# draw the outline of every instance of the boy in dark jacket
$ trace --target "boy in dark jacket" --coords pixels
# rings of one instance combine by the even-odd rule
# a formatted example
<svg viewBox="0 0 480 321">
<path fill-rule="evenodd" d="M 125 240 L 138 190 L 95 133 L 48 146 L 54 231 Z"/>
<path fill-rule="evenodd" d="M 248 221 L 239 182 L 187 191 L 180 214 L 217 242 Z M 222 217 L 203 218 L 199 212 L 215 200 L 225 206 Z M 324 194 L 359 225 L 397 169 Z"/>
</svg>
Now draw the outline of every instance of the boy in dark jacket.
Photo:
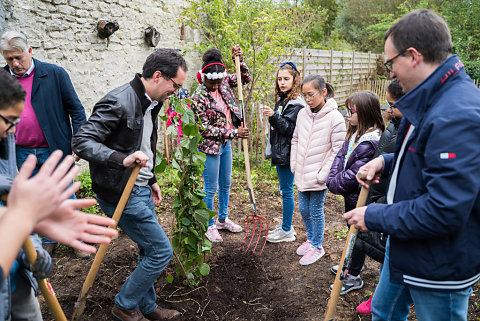
<svg viewBox="0 0 480 321">
<path fill-rule="evenodd" d="M 406 320 L 410 304 L 414 302 L 416 315 L 419 320 L 467 320 L 469 296 L 472 292 L 472 287 L 480 278 L 480 233 L 480 183 L 478 179 L 480 151 L 478 140 L 480 133 L 480 92 L 465 72 L 462 62 L 451 52 L 453 47 L 448 27 L 441 17 L 431 11 L 422 9 L 409 13 L 396 22 L 386 33 L 385 54 L 387 68 L 393 78 L 397 78 L 406 94 L 395 104 L 404 116 L 400 125 L 395 153 L 376 158 L 360 169 L 370 181 L 378 173 L 390 177 L 387 195 L 387 204 L 371 204 L 367 207 L 361 207 L 344 214 L 345 219 L 362 231 L 373 230 L 389 234 L 386 249 L 384 265 L 372 302 L 373 320 Z"/>
</svg>

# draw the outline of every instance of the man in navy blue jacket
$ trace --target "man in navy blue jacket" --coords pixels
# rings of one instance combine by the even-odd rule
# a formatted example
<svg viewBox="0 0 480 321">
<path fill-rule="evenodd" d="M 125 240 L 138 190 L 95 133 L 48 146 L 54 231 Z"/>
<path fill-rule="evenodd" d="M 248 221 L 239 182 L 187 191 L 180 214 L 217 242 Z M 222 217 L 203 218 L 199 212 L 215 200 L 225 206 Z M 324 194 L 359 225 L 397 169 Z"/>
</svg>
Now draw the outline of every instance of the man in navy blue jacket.
<svg viewBox="0 0 480 321">
<path fill-rule="evenodd" d="M 353 224 L 362 231 L 373 230 L 390 234 L 383 269 L 372 303 L 373 320 L 406 320 L 409 312 L 409 304 L 414 302 L 416 315 L 419 320 L 467 320 L 469 296 L 472 292 L 472 287 L 480 278 L 480 181 L 477 176 L 480 171 L 480 92 L 465 72 L 462 62 L 451 52 L 453 47 L 448 26 L 438 15 L 431 11 L 422 9 L 409 13 L 392 25 L 385 35 L 385 64 L 392 78 L 397 78 L 407 94 L 394 104 L 405 115 L 399 129 L 395 153 L 374 159 L 358 171 L 378 183 L 377 172 L 390 177 L 386 204 L 373 204 L 350 211 L 344 215 L 349 224 Z M 365 186 L 366 182 L 359 179 L 360 183 Z"/>
<path fill-rule="evenodd" d="M 26 92 L 25 108 L 21 116 L 22 121 L 16 128 L 16 151 L 17 167 L 20 168 L 29 154 L 34 154 L 37 158 L 37 164 L 33 174 L 37 173 L 39 169 L 48 158 L 52 152 L 58 149 L 62 151 L 64 155 L 72 154 L 71 145 L 72 136 L 86 120 L 85 111 L 75 91 L 67 72 L 62 68 L 56 65 L 42 62 L 32 57 L 32 49 L 28 44 L 26 36 L 22 32 L 12 31 L 6 31 L 0 38 L 0 50 L 8 65 L 3 68 L 11 73 L 23 87 Z M 55 246 L 54 242 L 44 239 L 45 246 L 51 253 Z M 82 258 L 87 258 L 88 254 L 81 251 L 75 251 L 76 255 Z"/>
</svg>

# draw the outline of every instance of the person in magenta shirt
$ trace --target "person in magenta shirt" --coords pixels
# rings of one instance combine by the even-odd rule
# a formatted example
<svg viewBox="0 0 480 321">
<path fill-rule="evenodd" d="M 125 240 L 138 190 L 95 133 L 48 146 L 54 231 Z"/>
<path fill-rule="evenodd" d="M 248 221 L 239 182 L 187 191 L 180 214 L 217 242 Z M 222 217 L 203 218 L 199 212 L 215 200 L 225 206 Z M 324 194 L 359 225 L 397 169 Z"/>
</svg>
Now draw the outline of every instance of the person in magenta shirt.
<svg viewBox="0 0 480 321">
<path fill-rule="evenodd" d="M 17 167 L 20 168 L 29 154 L 34 154 L 37 158 L 37 164 L 32 175 L 35 175 L 43 164 L 53 151 L 60 150 L 66 155 L 72 154 L 71 145 L 71 137 L 86 120 L 85 111 L 75 91 L 67 72 L 62 68 L 53 64 L 46 63 L 33 58 L 32 49 L 28 44 L 27 38 L 23 33 L 16 31 L 6 31 L 0 38 L 0 50 L 7 64 L 4 69 L 17 79 L 26 92 L 25 107 L 20 117 L 22 121 L 17 126 L 15 138 Z M 44 239 L 44 245 L 51 253 L 55 246 L 54 242 Z M 88 257 L 87 253 L 76 251 L 77 256 L 84 258 Z"/>
</svg>

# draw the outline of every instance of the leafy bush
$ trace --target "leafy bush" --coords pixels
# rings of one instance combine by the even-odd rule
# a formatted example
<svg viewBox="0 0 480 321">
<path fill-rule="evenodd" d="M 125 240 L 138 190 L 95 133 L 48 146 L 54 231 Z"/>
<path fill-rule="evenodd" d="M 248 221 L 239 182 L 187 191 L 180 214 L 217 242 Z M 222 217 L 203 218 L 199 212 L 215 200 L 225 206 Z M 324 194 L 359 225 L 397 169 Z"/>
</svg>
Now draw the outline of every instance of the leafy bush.
<svg viewBox="0 0 480 321">
<path fill-rule="evenodd" d="M 173 236 L 171 240 L 176 263 L 176 275 L 182 279 L 184 285 L 197 286 L 201 283 L 201 277 L 209 274 L 211 268 L 205 262 L 205 255 L 211 251 L 211 243 L 205 236 L 209 221 L 216 213 L 208 210 L 204 201 L 205 194 L 201 184 L 201 177 L 206 156 L 197 150 L 197 146 L 202 140 L 194 113 L 187 105 L 188 100 L 180 100 L 175 96 L 171 96 L 171 103 L 175 106 L 176 116 L 174 116 L 172 125 L 167 130 L 167 134 L 172 134 L 174 138 L 178 138 L 178 129 L 180 125 L 183 133 L 179 141 L 174 152 L 170 171 L 177 174 L 176 194 L 172 210 L 175 216 L 175 223 L 172 230 Z M 159 173 L 164 171 L 166 167 L 166 160 L 157 156 L 157 163 L 155 167 L 155 172 Z M 166 121 L 165 105 L 160 112 L 160 117 Z M 172 282 L 174 278 L 168 274 L 167 281 Z"/>
</svg>

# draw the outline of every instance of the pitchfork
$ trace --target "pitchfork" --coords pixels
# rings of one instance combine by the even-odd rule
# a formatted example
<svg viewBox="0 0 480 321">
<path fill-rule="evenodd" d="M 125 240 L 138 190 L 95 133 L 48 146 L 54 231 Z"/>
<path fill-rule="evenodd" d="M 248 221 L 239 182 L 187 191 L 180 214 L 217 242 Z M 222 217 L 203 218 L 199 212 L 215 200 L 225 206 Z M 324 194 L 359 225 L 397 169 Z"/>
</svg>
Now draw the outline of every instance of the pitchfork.
<svg viewBox="0 0 480 321">
<path fill-rule="evenodd" d="M 253 222 L 253 231 L 250 240 L 246 249 L 244 253 L 248 252 L 254 238 L 256 229 L 256 221 L 258 221 L 259 227 L 258 237 L 254 247 L 252 253 L 255 253 L 255 251 L 261 238 L 262 226 L 262 220 L 264 220 L 266 224 L 266 234 L 265 239 L 260 255 L 262 254 L 267 240 L 268 232 L 268 220 L 264 217 L 257 214 L 257 210 L 251 177 L 251 176 L 248 147 L 248 143 L 247 139 L 242 139 L 244 154 L 245 165 L 247 177 L 247 185 L 249 196 L 253 211 L 253 214 L 247 215 L 246 220 L 246 233 L 243 241 L 239 249 L 240 252 L 247 238 L 249 230 L 249 219 L 251 218 Z M 243 101 L 243 96 L 239 56 L 235 55 L 235 61 L 237 78 L 238 98 L 239 106 L 242 114 L 242 118 L 244 122 L 246 115 L 244 108 Z M 244 127 L 244 123 L 242 121 L 242 127 Z"/>
</svg>

